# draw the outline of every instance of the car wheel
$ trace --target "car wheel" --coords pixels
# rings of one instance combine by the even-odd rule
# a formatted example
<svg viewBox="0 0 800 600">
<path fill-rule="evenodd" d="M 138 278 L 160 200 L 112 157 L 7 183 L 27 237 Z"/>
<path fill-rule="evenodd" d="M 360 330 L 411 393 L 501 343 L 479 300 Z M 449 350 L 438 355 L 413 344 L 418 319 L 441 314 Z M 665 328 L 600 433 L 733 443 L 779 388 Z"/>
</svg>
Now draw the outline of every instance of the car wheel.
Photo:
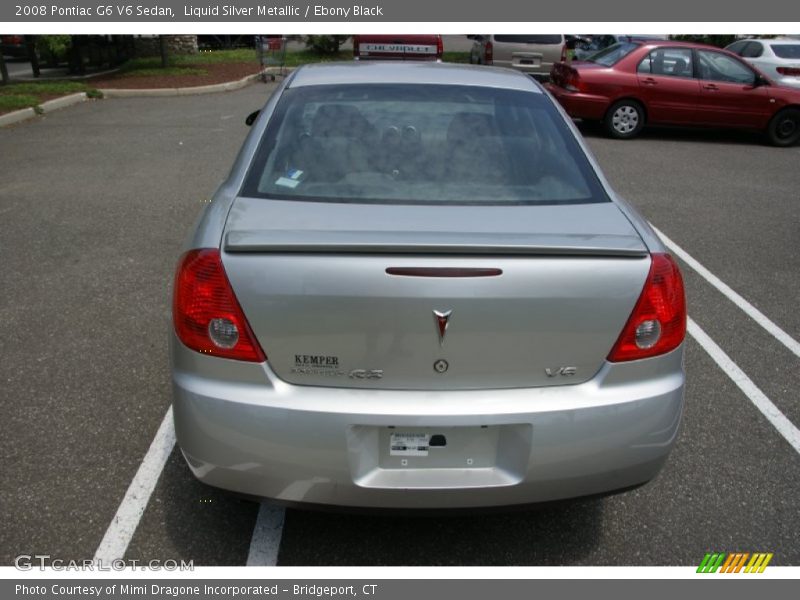
<svg viewBox="0 0 800 600">
<path fill-rule="evenodd" d="M 784 147 L 793 145 L 800 141 L 800 109 L 789 108 L 778 112 L 771 120 L 767 128 L 767 137 L 772 145 Z"/>
<path fill-rule="evenodd" d="M 621 139 L 627 139 L 632 138 L 639 134 L 644 125 L 645 119 L 644 109 L 639 103 L 633 100 L 621 100 L 612 105 L 608 111 L 604 120 L 604 124 L 607 131 L 610 136 Z"/>
</svg>

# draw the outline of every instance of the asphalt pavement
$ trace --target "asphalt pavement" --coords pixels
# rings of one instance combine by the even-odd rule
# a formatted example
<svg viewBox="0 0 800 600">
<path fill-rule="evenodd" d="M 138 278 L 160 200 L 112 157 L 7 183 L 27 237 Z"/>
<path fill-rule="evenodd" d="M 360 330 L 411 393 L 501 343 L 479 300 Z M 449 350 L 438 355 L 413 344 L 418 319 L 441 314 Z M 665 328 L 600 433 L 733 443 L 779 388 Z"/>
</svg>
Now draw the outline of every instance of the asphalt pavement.
<svg viewBox="0 0 800 600">
<path fill-rule="evenodd" d="M 181 244 L 202 207 L 226 173 L 248 130 L 243 118 L 264 103 L 274 85 L 256 84 L 235 92 L 198 96 L 91 101 L 0 130 L 0 377 L 5 418 L 0 421 L 0 564 L 9 565 L 18 554 L 48 554 L 55 558 L 80 560 L 93 557 L 171 402 L 167 357 L 171 280 Z M 680 439 L 660 477 L 640 489 L 601 500 L 583 500 L 532 510 L 461 516 L 384 516 L 287 510 L 278 555 L 279 565 L 696 565 L 707 551 L 774 552 L 773 565 L 800 564 L 800 456 L 694 338 L 686 346 L 688 386 Z M 753 134 L 701 131 L 651 130 L 635 141 L 608 140 L 590 126 L 583 131 L 612 184 L 667 236 L 794 338 L 800 340 L 800 316 L 796 308 L 800 290 L 800 148 L 768 148 Z M 244 565 L 247 560 L 259 506 L 195 482 L 178 451 L 173 450 L 130 542 L 125 558 L 191 560 L 197 565 Z M 683 265 L 691 317 L 795 426 L 800 425 L 798 358 L 688 265 Z"/>
</svg>

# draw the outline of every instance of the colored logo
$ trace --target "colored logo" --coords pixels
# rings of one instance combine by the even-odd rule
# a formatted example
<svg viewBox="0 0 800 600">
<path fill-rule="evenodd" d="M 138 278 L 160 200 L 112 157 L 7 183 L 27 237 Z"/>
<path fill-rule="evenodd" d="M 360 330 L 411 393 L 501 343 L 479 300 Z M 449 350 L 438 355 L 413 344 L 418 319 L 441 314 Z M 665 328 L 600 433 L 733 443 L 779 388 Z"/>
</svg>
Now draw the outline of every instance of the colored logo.
<svg viewBox="0 0 800 600">
<path fill-rule="evenodd" d="M 443 346 L 444 340 L 449 323 L 450 317 L 453 311 L 452 310 L 442 311 L 434 310 L 433 313 L 438 332 L 440 345 Z"/>
<path fill-rule="evenodd" d="M 718 571 L 721 573 L 763 573 L 773 556 L 773 553 L 706 553 L 702 561 L 697 569 L 697 573 L 715 573 Z"/>
</svg>

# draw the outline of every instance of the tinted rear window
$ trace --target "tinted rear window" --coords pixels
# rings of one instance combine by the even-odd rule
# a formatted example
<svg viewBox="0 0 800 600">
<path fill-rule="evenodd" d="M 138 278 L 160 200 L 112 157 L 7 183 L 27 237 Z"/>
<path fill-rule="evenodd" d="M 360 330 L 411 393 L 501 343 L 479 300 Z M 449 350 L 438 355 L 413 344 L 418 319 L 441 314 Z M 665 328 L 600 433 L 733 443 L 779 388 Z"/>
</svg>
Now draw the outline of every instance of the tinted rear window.
<svg viewBox="0 0 800 600">
<path fill-rule="evenodd" d="M 800 59 L 800 44 L 770 44 L 776 56 L 789 59 Z"/>
<path fill-rule="evenodd" d="M 242 194 L 250 197 L 345 202 L 411 204 L 477 204 L 578 203 L 609 201 L 570 129 L 547 96 L 537 93 L 468 86 L 426 85 L 326 85 L 286 89 L 269 122 L 245 180 Z"/>
<path fill-rule="evenodd" d="M 529 35 L 495 35 L 494 37 L 495 41 L 505 43 L 536 44 L 546 45 L 549 44 L 561 44 L 563 41 L 563 35 L 537 35 L 531 34 Z"/>
</svg>

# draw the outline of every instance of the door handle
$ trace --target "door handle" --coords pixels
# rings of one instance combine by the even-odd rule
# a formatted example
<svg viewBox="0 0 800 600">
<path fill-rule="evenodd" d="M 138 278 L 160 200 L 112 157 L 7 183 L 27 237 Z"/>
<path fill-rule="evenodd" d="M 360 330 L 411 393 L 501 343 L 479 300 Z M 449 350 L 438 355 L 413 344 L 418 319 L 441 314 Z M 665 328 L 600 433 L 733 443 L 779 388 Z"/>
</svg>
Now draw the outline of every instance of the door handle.
<svg viewBox="0 0 800 600">
<path fill-rule="evenodd" d="M 650 77 L 643 79 L 643 84 L 648 85 L 657 85 L 658 82 L 654 79 Z"/>
<path fill-rule="evenodd" d="M 708 84 L 703 86 L 703 89 L 711 91 L 716 91 L 719 89 L 716 85 L 712 84 Z"/>
</svg>

